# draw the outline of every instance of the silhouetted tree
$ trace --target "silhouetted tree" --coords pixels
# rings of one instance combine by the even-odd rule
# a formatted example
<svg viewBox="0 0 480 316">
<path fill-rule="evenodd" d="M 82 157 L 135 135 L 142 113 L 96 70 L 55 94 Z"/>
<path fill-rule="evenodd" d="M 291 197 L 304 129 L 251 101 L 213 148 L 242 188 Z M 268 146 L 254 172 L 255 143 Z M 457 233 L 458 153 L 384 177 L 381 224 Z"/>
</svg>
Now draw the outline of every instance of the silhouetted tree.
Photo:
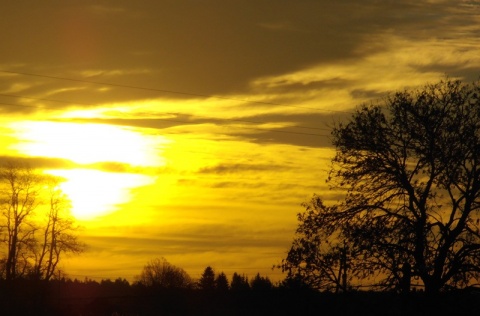
<svg viewBox="0 0 480 316">
<path fill-rule="evenodd" d="M 292 285 L 298 282 L 306 284 L 309 287 L 329 291 L 337 292 L 341 291 L 345 292 L 350 284 L 353 276 L 362 271 L 359 261 L 351 260 L 353 256 L 345 243 L 345 241 L 335 237 L 331 238 L 330 231 L 323 229 L 327 225 L 320 223 L 323 220 L 321 211 L 326 207 L 320 199 L 313 199 L 310 204 L 305 204 L 306 210 L 304 213 L 298 214 L 299 225 L 296 232 L 297 237 L 294 240 L 286 258 L 281 266 L 283 270 L 287 272 L 287 278 Z"/>
<path fill-rule="evenodd" d="M 48 205 L 48 211 L 45 217 L 45 222 L 43 222 L 39 230 L 41 234 L 40 240 L 36 239 L 38 246 L 35 250 L 35 255 L 34 274 L 36 278 L 48 280 L 52 278 L 57 270 L 57 266 L 61 258 L 65 254 L 80 254 L 85 248 L 84 244 L 80 243 L 75 232 L 79 229 L 74 225 L 74 221 L 70 213 L 71 206 L 67 196 L 58 188 L 59 178 L 50 177 L 45 179 L 47 189 L 49 198 Z"/>
<path fill-rule="evenodd" d="M 154 259 L 145 265 L 140 275 L 136 277 L 136 281 L 146 286 L 156 286 L 166 288 L 191 288 L 193 284 L 191 277 L 181 268 L 175 266 L 169 263 L 164 257 L 160 258 Z"/>
<path fill-rule="evenodd" d="M 35 245 L 34 234 L 36 228 L 32 220 L 32 213 L 39 204 L 40 176 L 29 166 L 11 161 L 1 167 L 0 172 L 0 183 L 1 187 L 0 192 L 1 196 L 0 201 L 2 216 L 2 239 L 6 246 L 6 257 L 4 263 L 5 278 L 8 280 L 14 279 L 27 273 L 30 267 L 31 251 Z"/>
<path fill-rule="evenodd" d="M 215 287 L 217 291 L 223 291 L 221 292 L 228 291 L 229 287 L 229 284 L 228 279 L 224 272 L 220 272 L 222 273 L 218 274 L 215 280 Z"/>
<path fill-rule="evenodd" d="M 77 229 L 72 218 L 69 214 L 70 209 L 68 200 L 58 187 L 59 178 L 44 175 L 21 161 L 10 160 L 0 167 L 0 206 L 1 210 L 0 229 L 1 238 L 5 246 L 5 258 L 1 260 L 2 264 L 2 274 L 7 280 L 11 280 L 28 275 L 36 278 L 51 279 L 58 271 L 56 267 L 65 253 L 80 253 L 84 246 L 79 242 L 75 233 Z M 45 221 L 42 220 L 42 215 L 45 215 Z"/>
<path fill-rule="evenodd" d="M 305 275 L 303 274 L 298 273 L 296 274 L 288 273 L 287 277 L 279 284 L 279 287 L 284 289 L 297 291 L 302 290 L 312 290 L 313 288 L 311 283 L 307 283 L 305 279 Z"/>
<path fill-rule="evenodd" d="M 203 290 L 213 290 L 215 287 L 215 274 L 213 269 L 209 266 L 207 266 L 204 271 L 199 281 L 199 288 Z"/>
<path fill-rule="evenodd" d="M 250 288 L 247 276 L 241 275 L 235 272 L 232 277 L 230 288 L 233 291 L 242 291 L 249 290 Z"/>
<path fill-rule="evenodd" d="M 446 286 L 465 287 L 480 276 L 480 88 L 478 83 L 467 84 L 447 79 L 438 83 L 427 85 L 420 90 L 399 92 L 387 98 L 383 103 L 358 108 L 349 122 L 335 126 L 332 133 L 334 144 L 337 150 L 330 174 L 330 182 L 333 188 L 344 190 L 346 198 L 339 204 L 326 206 L 319 196 L 314 196 L 311 202 L 305 205 L 307 209 L 306 214 L 299 216 L 300 226 L 289 254 L 283 266 L 287 271 L 304 276 L 308 279 L 311 275 L 325 276 L 324 266 L 325 254 L 330 252 L 329 247 L 338 250 L 333 252 L 338 256 L 341 244 L 345 243 L 350 252 L 349 265 L 355 266 L 355 276 L 359 278 L 370 278 L 373 274 L 387 288 L 399 287 L 403 276 L 402 267 L 411 265 L 411 277 L 418 277 L 423 283 L 427 292 L 436 293 Z M 333 260 L 338 268 L 339 258 Z"/>
<path fill-rule="evenodd" d="M 258 272 L 257 274 L 250 282 L 250 286 L 252 290 L 259 291 L 271 290 L 273 286 L 273 285 L 269 278 L 267 277 L 262 277 Z"/>
</svg>

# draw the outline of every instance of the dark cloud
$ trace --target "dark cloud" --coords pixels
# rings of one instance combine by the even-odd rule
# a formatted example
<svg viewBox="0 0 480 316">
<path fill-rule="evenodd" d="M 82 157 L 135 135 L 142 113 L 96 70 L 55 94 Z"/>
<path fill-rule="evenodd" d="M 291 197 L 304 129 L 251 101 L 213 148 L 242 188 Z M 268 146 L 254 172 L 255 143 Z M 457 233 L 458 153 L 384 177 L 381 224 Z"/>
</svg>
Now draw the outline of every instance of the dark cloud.
<svg viewBox="0 0 480 316">
<path fill-rule="evenodd" d="M 350 82 L 345 79 L 337 77 L 338 78 L 331 78 L 323 80 L 312 80 L 306 83 L 292 82 L 294 83 L 288 82 L 284 79 L 277 80 L 272 82 L 273 86 L 268 88 L 266 92 L 273 94 L 278 94 L 277 99 L 272 102 L 276 102 L 280 103 L 284 102 L 289 105 L 289 102 L 288 95 L 289 92 L 297 92 L 300 94 L 296 96 L 295 102 L 299 102 L 303 97 L 303 100 L 308 100 L 307 96 L 301 94 L 310 91 L 325 91 L 339 89 L 347 86 Z"/>
<path fill-rule="evenodd" d="M 328 135 L 298 134 L 292 133 L 287 129 L 279 129 L 274 131 L 261 131 L 255 134 L 245 135 L 241 136 L 248 139 L 252 142 L 267 144 L 287 144 L 299 146 L 318 147 L 316 148 L 327 147 L 332 147 L 330 136 Z M 287 133 L 281 135 L 279 134 L 283 131 Z"/>
<path fill-rule="evenodd" d="M 35 1 L 11 2 L 3 6 L 0 26 L 2 37 L 1 68 L 16 71 L 150 88 L 161 89 L 166 91 L 149 91 L 48 78 L 19 75 L 0 78 L 0 91 L 15 91 L 25 96 L 48 96 L 84 106 L 111 101 L 122 101 L 156 97 L 189 98 L 186 94 L 167 93 L 173 91 L 207 95 L 227 95 L 231 93 L 248 93 L 250 82 L 257 78 L 287 73 L 313 65 L 352 61 L 385 49 L 377 35 L 388 33 L 418 41 L 430 38 L 468 36 L 478 34 L 478 28 L 473 27 L 478 17 L 472 2 L 444 1 L 331 1 L 306 0 L 298 1 L 259 1 L 246 4 L 242 1 L 217 1 L 204 2 L 192 1 L 111 1 L 57 2 L 46 5 Z M 60 103 L 49 103 L 47 107 L 66 107 Z M 28 111 L 17 107 L 4 109 L 10 111 Z M 314 87 L 292 87 L 307 89 Z"/>
<path fill-rule="evenodd" d="M 65 159 L 58 158 L 40 157 L 32 157 L 10 156 L 0 156 L 0 165 L 11 164 L 9 163 L 24 165 L 34 168 L 45 169 L 71 168 L 78 165 L 73 162 L 69 160 Z"/>
<path fill-rule="evenodd" d="M 387 96 L 386 92 L 381 93 L 375 90 L 365 89 L 354 89 L 350 91 L 350 95 L 355 99 L 366 100 L 364 99 L 373 100 L 379 100 Z"/>
<path fill-rule="evenodd" d="M 18 164 L 40 169 L 62 169 L 83 168 L 100 170 L 105 172 L 124 173 L 150 174 L 152 175 L 161 173 L 165 169 L 161 168 L 144 166 L 133 166 L 129 164 L 116 162 L 108 162 L 108 161 L 89 164 L 81 164 L 67 159 L 57 158 L 43 157 L 27 156 L 29 157 L 21 156 L 11 156 L 5 155 L 0 157 L 0 166 L 8 164 Z"/>
<path fill-rule="evenodd" d="M 472 67 L 466 60 L 461 66 L 457 65 L 432 64 L 426 65 L 420 65 L 415 68 L 419 72 L 424 72 L 437 71 L 444 74 L 449 77 L 457 78 L 461 78 L 464 82 L 469 83 L 480 79 L 480 69 L 476 67 Z"/>
<path fill-rule="evenodd" d="M 268 171 L 281 171 L 286 169 L 287 167 L 283 165 L 267 164 L 262 164 L 258 163 L 256 164 L 221 164 L 213 166 L 205 167 L 198 170 L 198 173 L 203 174 L 201 173 L 210 174 L 220 174 L 220 175 L 224 174 L 243 173 L 247 172 Z"/>
<path fill-rule="evenodd" d="M 134 166 L 130 164 L 117 162 L 105 161 L 106 162 L 101 162 L 89 164 L 77 164 L 77 167 L 82 168 L 96 169 L 107 172 L 120 173 L 127 173 L 146 174 L 153 175 L 161 173 L 165 170 L 163 168 L 144 166 Z"/>
</svg>

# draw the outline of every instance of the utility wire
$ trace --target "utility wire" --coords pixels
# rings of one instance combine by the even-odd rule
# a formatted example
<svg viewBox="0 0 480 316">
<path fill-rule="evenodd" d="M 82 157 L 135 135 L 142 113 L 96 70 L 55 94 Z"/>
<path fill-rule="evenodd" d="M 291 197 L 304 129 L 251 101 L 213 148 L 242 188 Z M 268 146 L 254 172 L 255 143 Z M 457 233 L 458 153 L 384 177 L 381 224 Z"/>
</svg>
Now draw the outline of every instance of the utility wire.
<svg viewBox="0 0 480 316">
<path fill-rule="evenodd" d="M 339 113 L 345 113 L 349 114 L 352 112 L 345 111 L 333 110 L 321 109 L 310 107 L 299 106 L 276 103 L 273 102 L 259 101 L 244 99 L 218 96 L 205 94 L 185 92 L 172 90 L 145 87 L 113 83 L 97 81 L 93 81 L 84 79 L 70 78 L 58 76 L 39 74 L 34 73 L 20 72 L 5 70 L 0 70 L 0 72 L 4 73 L 45 78 L 51 79 L 85 83 L 108 86 L 141 90 L 175 94 L 191 96 L 211 98 L 236 101 L 248 103 L 279 106 L 290 107 L 313 110 L 319 111 L 323 111 Z"/>
<path fill-rule="evenodd" d="M 26 96 L 21 95 L 7 94 L 0 93 L 0 96 L 6 97 L 19 98 L 31 100 L 42 101 L 55 102 L 67 104 L 77 104 L 91 106 L 96 106 L 93 104 L 89 103 L 73 102 L 62 100 L 52 99 L 46 98 L 42 98 Z"/>
</svg>

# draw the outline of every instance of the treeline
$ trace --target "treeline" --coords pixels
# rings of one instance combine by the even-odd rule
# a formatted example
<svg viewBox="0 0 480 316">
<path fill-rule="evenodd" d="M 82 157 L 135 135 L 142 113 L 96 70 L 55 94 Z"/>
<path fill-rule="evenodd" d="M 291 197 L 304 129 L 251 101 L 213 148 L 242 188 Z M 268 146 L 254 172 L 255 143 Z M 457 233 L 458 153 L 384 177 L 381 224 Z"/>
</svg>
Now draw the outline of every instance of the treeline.
<svg viewBox="0 0 480 316">
<path fill-rule="evenodd" d="M 316 298 L 320 293 L 313 291 L 288 288 L 284 283 L 273 284 L 267 277 L 257 274 L 250 279 L 244 275 L 235 272 L 230 279 L 222 272 L 216 274 L 212 267 L 207 267 L 199 280 L 189 279 L 189 283 L 175 283 L 178 276 L 170 270 L 164 270 L 163 282 L 143 282 L 139 276 L 132 283 L 123 278 L 98 280 L 87 279 L 81 280 L 64 278 L 47 280 L 36 280 L 22 277 L 11 281 L 0 279 L 0 311 L 6 315 L 89 315 L 93 316 L 102 315 L 242 315 L 248 314 L 259 315 L 269 315 L 275 311 L 275 315 L 296 315 L 298 311 L 303 315 L 307 315 L 306 311 L 314 309 Z M 181 269 L 168 265 L 172 268 Z"/>
<path fill-rule="evenodd" d="M 164 257 L 154 259 L 147 263 L 140 274 L 135 277 L 135 283 L 144 286 L 171 289 L 199 289 L 207 291 L 225 291 L 229 290 L 236 291 L 242 291 L 251 289 L 256 290 L 268 290 L 275 287 L 268 277 L 261 276 L 258 272 L 249 282 L 248 277 L 235 272 L 230 281 L 223 272 L 216 274 L 212 267 L 207 266 L 198 281 L 192 279 L 185 270 L 170 263 Z"/>
<path fill-rule="evenodd" d="M 61 316 L 72 315 L 95 316 L 148 316 L 152 315 L 159 316 L 165 315 L 174 316 L 207 316 L 274 315 L 278 316 L 297 315 L 423 315 L 470 315 L 480 307 L 480 293 L 451 292 L 443 294 L 435 299 L 426 297 L 424 293 L 417 292 L 406 298 L 393 292 L 355 292 L 341 293 L 321 292 L 303 287 L 296 287 L 282 282 L 266 287 L 255 285 L 259 278 L 255 277 L 245 284 L 247 278 L 236 273 L 242 280 L 242 287 L 237 287 L 233 277 L 229 280 L 229 287 L 219 287 L 220 282 L 212 288 L 203 288 L 199 279 L 193 287 L 183 288 L 146 285 L 136 281 L 131 283 L 124 279 L 95 281 L 90 279 L 80 280 L 61 279 L 45 280 L 19 279 L 9 282 L 0 279 L 0 307 L 1 315 L 38 315 Z"/>
</svg>

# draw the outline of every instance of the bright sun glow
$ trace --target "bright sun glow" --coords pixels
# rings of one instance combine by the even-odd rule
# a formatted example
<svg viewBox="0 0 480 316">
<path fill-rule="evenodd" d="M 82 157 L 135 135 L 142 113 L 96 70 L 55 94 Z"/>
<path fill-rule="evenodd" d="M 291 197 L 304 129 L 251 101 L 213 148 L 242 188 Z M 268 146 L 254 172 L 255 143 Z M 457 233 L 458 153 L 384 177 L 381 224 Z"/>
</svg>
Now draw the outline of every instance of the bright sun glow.
<svg viewBox="0 0 480 316">
<path fill-rule="evenodd" d="M 34 156 L 54 157 L 68 159 L 81 164 L 89 164 L 99 162 L 119 162 L 134 165 L 163 166 L 164 162 L 158 154 L 158 147 L 166 140 L 158 136 L 147 136 L 130 130 L 115 126 L 103 124 L 87 124 L 52 122 L 19 122 L 12 124 L 22 142 L 15 147 L 18 151 Z"/>
<path fill-rule="evenodd" d="M 134 188 L 151 184 L 156 180 L 154 176 L 129 173 L 119 173 L 107 172 L 95 169 L 88 169 L 83 166 L 102 162 L 127 164 L 136 167 L 140 170 L 144 167 L 157 167 L 165 165 L 161 152 L 167 141 L 164 137 L 158 136 L 146 135 L 136 131 L 115 126 L 102 124 L 88 124 L 49 122 L 16 122 L 11 126 L 18 136 L 19 142 L 12 147 L 20 153 L 29 156 L 67 159 L 81 165 L 76 168 L 47 170 L 47 173 L 63 177 L 65 180 L 61 185 L 62 190 L 68 195 L 72 202 L 72 213 L 78 219 L 86 220 L 115 211 L 119 204 L 127 203 L 131 198 L 131 193 Z"/>
<path fill-rule="evenodd" d="M 86 220 L 115 211 L 116 207 L 120 204 L 128 202 L 131 197 L 131 191 L 133 188 L 150 184 L 154 182 L 154 177 L 124 173 L 112 173 L 86 169 L 74 169 L 70 170 L 50 170 L 45 172 L 68 179 L 60 185 L 62 191 L 66 193 L 73 202 L 72 213 L 77 219 Z"/>
</svg>

